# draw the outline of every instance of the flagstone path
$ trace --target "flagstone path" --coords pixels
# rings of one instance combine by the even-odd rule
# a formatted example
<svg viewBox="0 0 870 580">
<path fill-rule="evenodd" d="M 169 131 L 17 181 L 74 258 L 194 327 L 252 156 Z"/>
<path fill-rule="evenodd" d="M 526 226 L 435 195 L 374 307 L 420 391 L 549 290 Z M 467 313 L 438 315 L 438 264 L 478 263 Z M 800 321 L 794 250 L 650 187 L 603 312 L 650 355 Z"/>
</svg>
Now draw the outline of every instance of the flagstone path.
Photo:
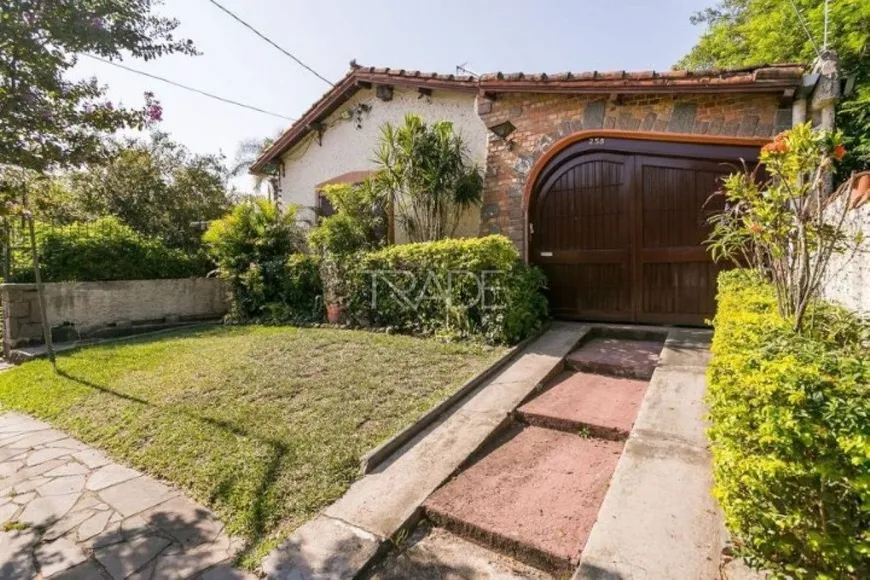
<svg viewBox="0 0 870 580">
<path fill-rule="evenodd" d="M 186 498 L 179 492 L 137 471 L 112 462 L 108 457 L 42 422 L 21 414 L 8 413 L 0 415 L 0 579 L 119 580 L 132 577 L 138 580 L 184 578 L 211 580 L 255 578 L 249 574 L 233 569 L 230 564 L 241 543 L 226 534 L 220 521 L 209 511 Z"/>
</svg>

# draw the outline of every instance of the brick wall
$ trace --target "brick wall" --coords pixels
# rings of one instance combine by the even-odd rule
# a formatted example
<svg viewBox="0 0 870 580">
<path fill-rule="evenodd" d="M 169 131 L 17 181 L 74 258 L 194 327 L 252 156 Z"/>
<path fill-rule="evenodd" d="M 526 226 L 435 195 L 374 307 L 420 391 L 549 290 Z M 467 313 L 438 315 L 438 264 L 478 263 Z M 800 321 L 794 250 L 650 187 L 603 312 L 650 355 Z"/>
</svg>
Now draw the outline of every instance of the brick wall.
<svg viewBox="0 0 870 580">
<path fill-rule="evenodd" d="M 608 129 L 646 132 L 651 131 L 739 137 L 769 137 L 791 126 L 791 108 L 779 109 L 780 95 L 772 94 L 644 95 L 625 95 L 614 101 L 600 96 L 524 94 L 500 94 L 492 102 L 481 97 L 478 102 L 478 112 L 487 127 L 508 120 L 517 128 L 510 138 L 515 142 L 511 150 L 505 142 L 490 133 L 488 141 L 487 166 L 481 214 L 481 234 L 502 233 L 512 239 L 520 251 L 524 253 L 524 219 L 522 203 L 526 180 L 536 161 L 556 140 L 581 130 Z"/>
</svg>

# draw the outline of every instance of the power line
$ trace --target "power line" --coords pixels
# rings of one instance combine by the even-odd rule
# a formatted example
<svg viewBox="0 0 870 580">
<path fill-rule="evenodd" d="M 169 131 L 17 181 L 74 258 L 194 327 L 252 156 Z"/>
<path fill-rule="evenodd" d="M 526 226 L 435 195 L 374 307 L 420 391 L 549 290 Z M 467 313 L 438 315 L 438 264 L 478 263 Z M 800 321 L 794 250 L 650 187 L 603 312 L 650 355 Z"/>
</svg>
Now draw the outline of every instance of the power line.
<svg viewBox="0 0 870 580">
<path fill-rule="evenodd" d="M 822 58 L 822 55 L 807 25 L 794 0 L 789 0 L 806 34 L 816 53 L 819 58 Z"/>
<path fill-rule="evenodd" d="M 86 53 L 81 53 L 82 55 L 94 60 L 108 64 L 127 71 L 136 74 L 160 81 L 216 100 L 265 114 L 291 121 L 295 121 L 297 119 L 272 112 L 223 97 L 173 81 L 169 79 L 138 70 L 110 60 Z"/>
<path fill-rule="evenodd" d="M 214 5 L 268 43 L 290 58 L 298 64 L 331 86 L 335 86 L 333 82 L 326 78 L 288 51 L 280 46 L 229 10 L 215 0 L 208 0 Z"/>
</svg>

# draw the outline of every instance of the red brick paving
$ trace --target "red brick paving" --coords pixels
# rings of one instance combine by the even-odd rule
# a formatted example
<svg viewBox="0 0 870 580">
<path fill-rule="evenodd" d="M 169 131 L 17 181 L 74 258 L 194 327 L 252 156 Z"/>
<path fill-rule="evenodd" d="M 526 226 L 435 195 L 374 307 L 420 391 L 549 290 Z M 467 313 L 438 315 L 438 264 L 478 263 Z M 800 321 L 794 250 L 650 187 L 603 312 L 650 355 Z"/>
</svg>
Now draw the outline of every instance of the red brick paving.
<svg viewBox="0 0 870 580">
<path fill-rule="evenodd" d="M 627 377 L 646 380 L 650 379 L 659 359 L 659 355 L 663 346 L 663 341 L 626 339 L 599 337 L 585 342 L 577 349 L 566 357 L 566 362 L 570 368 L 580 371 Z"/>
<path fill-rule="evenodd" d="M 512 429 L 493 450 L 432 495 L 425 504 L 427 513 L 436 523 L 510 554 L 531 564 L 554 571 L 569 571 L 577 562 L 594 523 L 622 449 L 620 442 L 583 438 L 578 435 L 531 426 Z"/>
<path fill-rule="evenodd" d="M 518 410 L 522 416 L 531 424 L 575 432 L 585 425 L 589 427 L 591 433 L 611 438 L 625 438 L 630 432 L 647 388 L 647 381 L 582 373 L 565 373 L 554 380 L 556 384 Z"/>
</svg>

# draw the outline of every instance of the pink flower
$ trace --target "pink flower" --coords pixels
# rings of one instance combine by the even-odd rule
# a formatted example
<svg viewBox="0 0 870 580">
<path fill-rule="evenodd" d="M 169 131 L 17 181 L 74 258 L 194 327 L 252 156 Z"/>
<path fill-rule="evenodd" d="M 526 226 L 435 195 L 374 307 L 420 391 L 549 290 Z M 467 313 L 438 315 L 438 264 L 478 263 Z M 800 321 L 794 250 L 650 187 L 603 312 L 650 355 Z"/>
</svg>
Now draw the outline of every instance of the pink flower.
<svg viewBox="0 0 870 580">
<path fill-rule="evenodd" d="M 154 93 L 149 91 L 144 94 L 145 96 L 146 103 L 144 111 L 146 119 L 146 124 L 153 124 L 162 121 L 163 108 L 158 100 L 154 98 Z"/>
</svg>

